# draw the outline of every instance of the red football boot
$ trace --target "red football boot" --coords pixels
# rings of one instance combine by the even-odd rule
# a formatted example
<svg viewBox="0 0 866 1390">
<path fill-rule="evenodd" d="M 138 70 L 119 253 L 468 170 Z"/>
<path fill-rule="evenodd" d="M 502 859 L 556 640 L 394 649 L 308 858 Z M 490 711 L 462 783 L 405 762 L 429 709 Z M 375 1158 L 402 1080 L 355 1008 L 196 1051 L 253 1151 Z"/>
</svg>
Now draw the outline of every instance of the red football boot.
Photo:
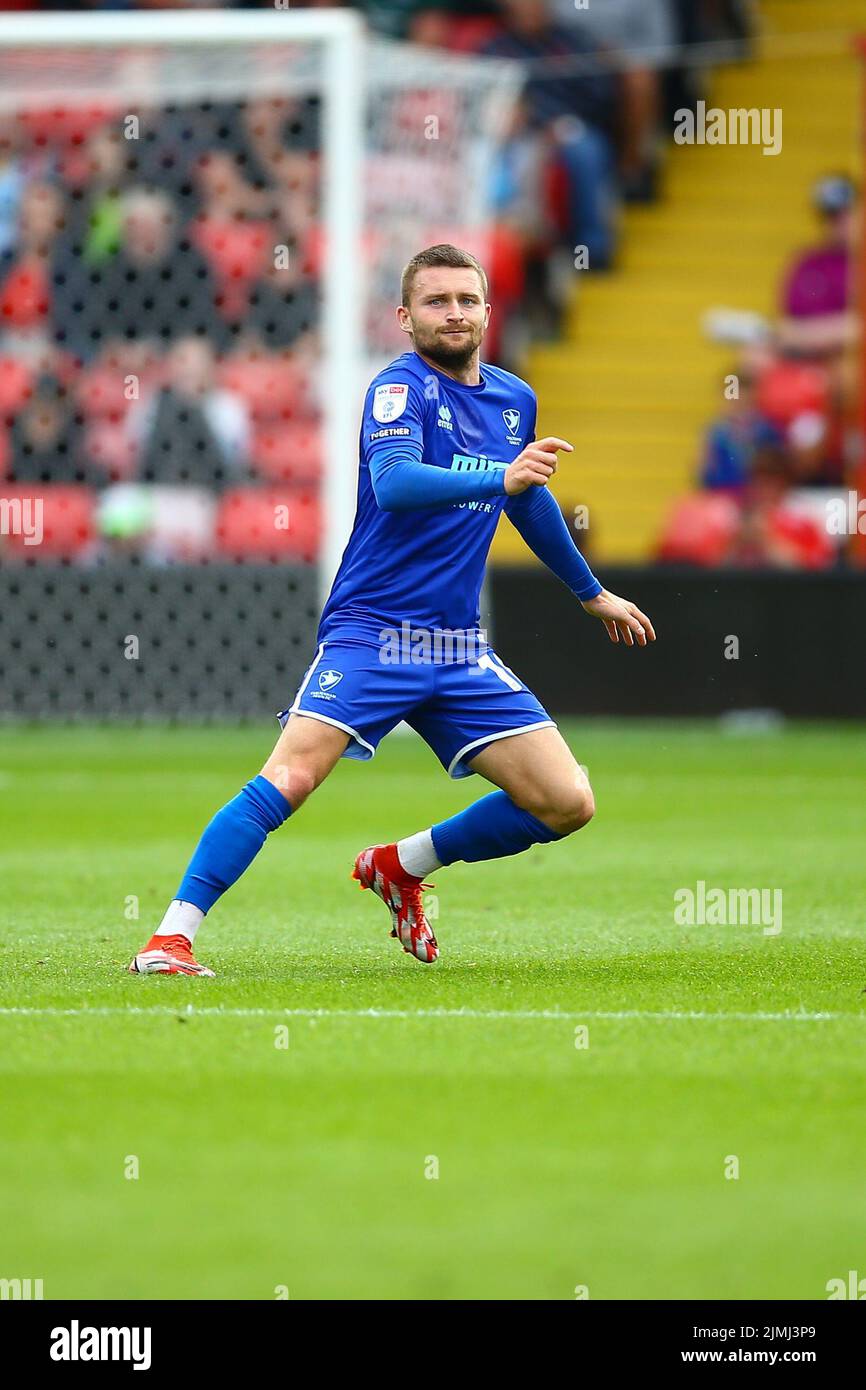
<svg viewBox="0 0 866 1390">
<path fill-rule="evenodd" d="M 214 978 L 216 973 L 196 961 L 192 953 L 190 940 L 182 935 L 159 936 L 154 934 L 143 950 L 134 957 L 128 968 L 130 973 L 147 974 L 155 973 L 196 975 Z"/>
<path fill-rule="evenodd" d="M 388 907 L 392 918 L 391 935 L 400 940 L 405 951 L 425 963 L 433 963 L 439 956 L 438 944 L 423 909 L 422 891 L 433 886 L 406 872 L 400 863 L 395 843 L 370 847 L 361 852 L 356 859 L 351 877 L 359 882 L 362 889 L 372 889 Z"/>
</svg>

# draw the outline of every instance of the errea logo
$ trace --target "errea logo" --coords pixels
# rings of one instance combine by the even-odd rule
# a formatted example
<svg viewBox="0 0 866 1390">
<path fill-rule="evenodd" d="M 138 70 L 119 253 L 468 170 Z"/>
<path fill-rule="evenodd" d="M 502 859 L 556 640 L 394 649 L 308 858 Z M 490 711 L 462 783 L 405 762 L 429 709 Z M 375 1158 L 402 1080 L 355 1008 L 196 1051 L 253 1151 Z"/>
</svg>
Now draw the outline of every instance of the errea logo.
<svg viewBox="0 0 866 1390">
<path fill-rule="evenodd" d="M 445 429 L 449 431 L 453 431 L 452 415 L 449 407 L 445 404 L 441 404 L 438 408 L 437 426 Z"/>
</svg>

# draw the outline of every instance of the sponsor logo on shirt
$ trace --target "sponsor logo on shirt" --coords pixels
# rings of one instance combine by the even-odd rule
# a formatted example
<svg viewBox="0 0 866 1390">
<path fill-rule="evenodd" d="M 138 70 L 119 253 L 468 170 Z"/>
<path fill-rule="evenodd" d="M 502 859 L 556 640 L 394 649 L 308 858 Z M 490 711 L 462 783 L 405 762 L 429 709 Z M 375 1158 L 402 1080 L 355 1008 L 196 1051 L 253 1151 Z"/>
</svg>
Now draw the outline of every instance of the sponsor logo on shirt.
<svg viewBox="0 0 866 1390">
<path fill-rule="evenodd" d="M 443 404 L 438 407 L 437 427 L 443 428 L 449 431 L 453 431 L 453 427 L 451 411 L 447 405 Z"/>
<path fill-rule="evenodd" d="M 408 398 L 408 383 L 387 383 L 376 386 L 374 390 L 373 409 L 373 416 L 379 422 L 384 424 L 397 419 L 405 410 Z"/>
<path fill-rule="evenodd" d="M 508 467 L 507 463 L 490 459 L 483 455 L 475 456 L 453 453 L 450 467 L 452 471 L 489 471 L 495 469 L 504 469 Z M 469 510 L 476 512 L 491 513 L 498 509 L 499 501 L 474 500 L 470 501 L 451 504 L 456 508 Z"/>
<path fill-rule="evenodd" d="M 386 427 L 372 433 L 369 437 L 369 442 L 373 442 L 380 439 L 385 438 L 403 436 L 409 436 L 411 432 L 407 425 L 402 427 Z"/>
<path fill-rule="evenodd" d="M 475 456 L 453 453 L 450 467 L 452 471 L 488 471 L 494 469 L 504 469 L 508 467 L 507 463 L 490 459 L 486 455 Z"/>
</svg>

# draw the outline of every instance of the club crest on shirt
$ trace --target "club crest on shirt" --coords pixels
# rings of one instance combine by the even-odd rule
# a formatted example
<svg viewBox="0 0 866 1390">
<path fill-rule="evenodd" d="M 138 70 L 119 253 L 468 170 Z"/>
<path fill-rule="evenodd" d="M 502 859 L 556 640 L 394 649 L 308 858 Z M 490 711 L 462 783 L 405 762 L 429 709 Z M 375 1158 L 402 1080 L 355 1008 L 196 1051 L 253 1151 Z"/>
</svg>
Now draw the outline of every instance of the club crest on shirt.
<svg viewBox="0 0 866 1390">
<path fill-rule="evenodd" d="M 388 423 L 398 418 L 405 410 L 408 397 L 408 383 L 385 383 L 375 387 L 372 412 L 375 419 L 381 423 Z"/>
<path fill-rule="evenodd" d="M 513 408 L 509 408 L 502 411 L 502 415 L 507 431 L 508 443 L 516 444 L 520 442 L 518 432 L 520 425 L 520 411 Z"/>
</svg>

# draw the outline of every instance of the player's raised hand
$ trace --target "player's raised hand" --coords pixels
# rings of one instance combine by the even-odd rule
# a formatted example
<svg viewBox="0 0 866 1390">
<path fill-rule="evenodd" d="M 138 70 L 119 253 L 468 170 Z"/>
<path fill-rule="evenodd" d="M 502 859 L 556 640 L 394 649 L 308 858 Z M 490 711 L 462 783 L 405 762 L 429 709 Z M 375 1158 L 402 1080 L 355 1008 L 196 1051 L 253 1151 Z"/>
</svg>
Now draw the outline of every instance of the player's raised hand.
<svg viewBox="0 0 866 1390">
<path fill-rule="evenodd" d="M 530 443 L 505 470 L 505 492 L 510 495 L 515 495 L 524 491 L 531 486 L 545 485 L 556 470 L 558 451 L 573 452 L 573 446 L 566 441 L 555 437 L 547 437 Z"/>
<path fill-rule="evenodd" d="M 646 646 L 648 641 L 656 641 L 656 635 L 650 620 L 635 604 L 608 591 L 603 591 L 591 599 L 581 602 L 584 609 L 604 622 L 611 641 L 618 644 L 620 637 L 627 646 Z"/>
</svg>

